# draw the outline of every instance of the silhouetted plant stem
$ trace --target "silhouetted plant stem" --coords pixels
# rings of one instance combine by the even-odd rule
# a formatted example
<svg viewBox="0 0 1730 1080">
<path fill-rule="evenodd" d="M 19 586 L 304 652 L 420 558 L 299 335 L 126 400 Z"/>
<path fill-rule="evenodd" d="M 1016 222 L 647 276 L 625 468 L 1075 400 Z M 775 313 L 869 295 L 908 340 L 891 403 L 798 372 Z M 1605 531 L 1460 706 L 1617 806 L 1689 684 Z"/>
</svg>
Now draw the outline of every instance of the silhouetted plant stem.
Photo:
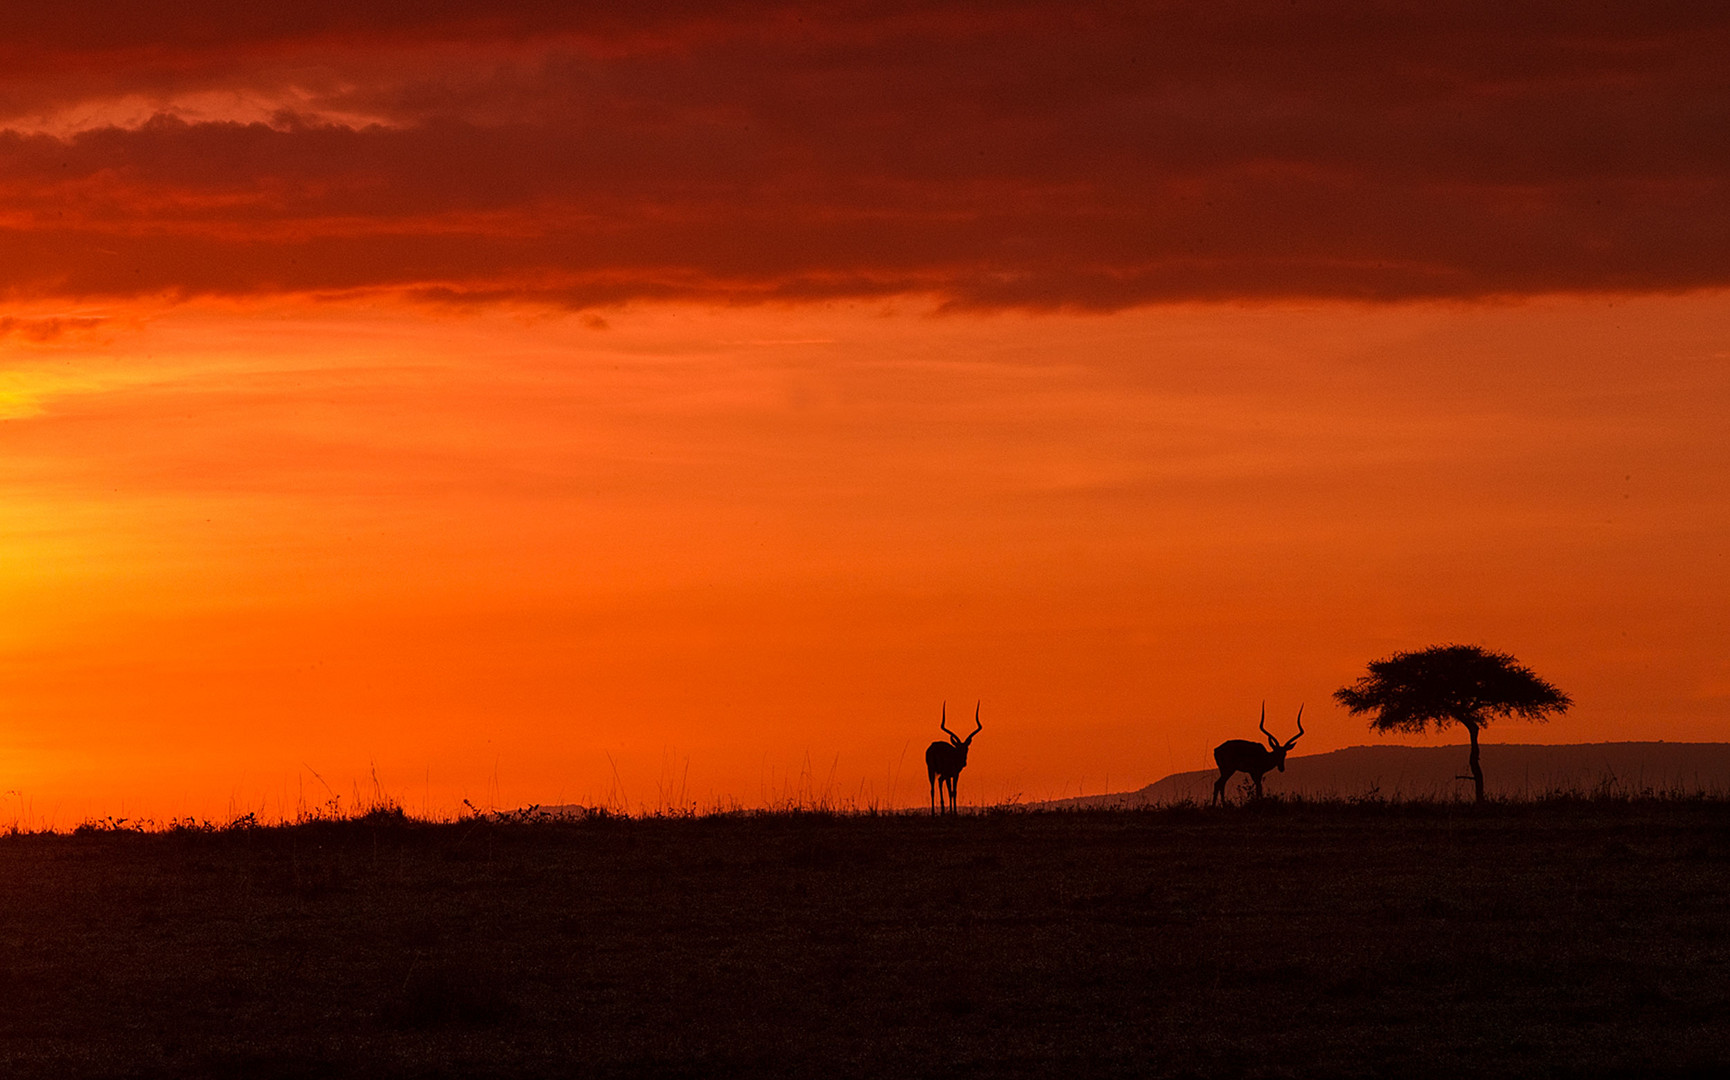
<svg viewBox="0 0 1730 1080">
<path fill-rule="evenodd" d="M 1480 763 L 1479 730 L 1477 724 L 1465 724 L 1468 731 L 1470 742 L 1469 765 L 1475 788 L 1475 802 L 1480 803 L 1484 802 L 1484 778 Z"/>
</svg>

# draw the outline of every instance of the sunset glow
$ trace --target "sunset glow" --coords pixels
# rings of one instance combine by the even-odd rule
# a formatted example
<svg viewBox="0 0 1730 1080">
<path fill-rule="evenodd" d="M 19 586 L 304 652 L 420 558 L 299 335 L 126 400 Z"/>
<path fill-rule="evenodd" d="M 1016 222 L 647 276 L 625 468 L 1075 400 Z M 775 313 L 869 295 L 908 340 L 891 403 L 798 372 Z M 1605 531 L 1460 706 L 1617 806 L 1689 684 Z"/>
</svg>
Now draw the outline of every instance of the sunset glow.
<svg viewBox="0 0 1730 1080">
<path fill-rule="evenodd" d="M 69 825 L 89 816 L 274 815 L 382 791 L 414 812 L 578 802 L 641 809 L 777 804 L 924 805 L 923 752 L 939 716 L 982 701 L 983 728 L 960 793 L 969 805 L 1129 788 L 1208 763 L 1211 746 L 1306 708 L 1304 754 L 1373 741 L 1328 695 L 1388 651 L 1454 640 L 1514 651 L 1578 702 L 1554 725 L 1491 728 L 1492 742 L 1730 739 L 1730 141 L 1729 18 L 1693 9 L 1567 5 L 1525 20 L 1489 5 L 1444 19 L 1424 4 L 1249 8 L 1228 20 L 1211 5 L 864 5 L 650 5 L 617 20 L 568 13 L 564 4 L 298 4 L 293 25 L 215 3 L 138 4 L 130 22 L 73 2 L 0 19 L 0 812 L 0 821 Z"/>
</svg>

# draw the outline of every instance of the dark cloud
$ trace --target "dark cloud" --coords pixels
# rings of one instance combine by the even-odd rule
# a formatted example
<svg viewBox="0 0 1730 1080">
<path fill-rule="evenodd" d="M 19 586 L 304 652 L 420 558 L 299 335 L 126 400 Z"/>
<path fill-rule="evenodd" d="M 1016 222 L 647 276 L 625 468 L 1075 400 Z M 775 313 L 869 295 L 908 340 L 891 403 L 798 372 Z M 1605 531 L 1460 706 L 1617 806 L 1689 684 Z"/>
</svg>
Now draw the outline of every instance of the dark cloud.
<svg viewBox="0 0 1730 1080">
<path fill-rule="evenodd" d="M 46 344 L 58 341 L 68 336 L 88 333 L 104 326 L 110 320 L 95 316 L 59 316 L 37 317 L 0 316 L 0 340 L 11 337 L 35 344 Z"/>
<path fill-rule="evenodd" d="M 932 293 L 955 305 L 1111 308 L 1173 298 L 1310 296 L 1384 299 L 1580 290 L 1674 290 L 1730 283 L 1730 12 L 1696 4 L 1041 4 L 653 5 L 612 7 L 520 4 L 314 3 L 255 19 L 218 4 L 132 5 L 123 19 L 80 29 L 78 4 L 0 16 L 0 96 L 17 115 L 125 93 L 160 99 L 215 90 L 280 95 L 296 109 L 255 123 L 158 120 L 61 136 L 0 134 L 0 289 L 16 297 L 398 289 L 455 300 L 530 297 L 580 305 L 637 297 L 697 297 L 731 301 Z"/>
</svg>

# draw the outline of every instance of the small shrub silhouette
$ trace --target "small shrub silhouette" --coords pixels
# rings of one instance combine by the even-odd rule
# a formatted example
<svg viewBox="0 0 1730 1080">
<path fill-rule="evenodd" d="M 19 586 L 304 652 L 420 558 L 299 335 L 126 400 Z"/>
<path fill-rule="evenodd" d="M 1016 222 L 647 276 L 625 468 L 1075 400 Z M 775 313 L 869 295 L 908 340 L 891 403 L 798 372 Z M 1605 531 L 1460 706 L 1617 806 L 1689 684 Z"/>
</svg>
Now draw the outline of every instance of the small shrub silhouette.
<svg viewBox="0 0 1730 1080">
<path fill-rule="evenodd" d="M 134 819 L 123 817 L 108 816 L 100 819 L 88 820 L 77 825 L 73 830 L 73 835 L 80 836 L 126 833 L 142 833 L 153 830 L 155 823 L 147 819 Z"/>
</svg>

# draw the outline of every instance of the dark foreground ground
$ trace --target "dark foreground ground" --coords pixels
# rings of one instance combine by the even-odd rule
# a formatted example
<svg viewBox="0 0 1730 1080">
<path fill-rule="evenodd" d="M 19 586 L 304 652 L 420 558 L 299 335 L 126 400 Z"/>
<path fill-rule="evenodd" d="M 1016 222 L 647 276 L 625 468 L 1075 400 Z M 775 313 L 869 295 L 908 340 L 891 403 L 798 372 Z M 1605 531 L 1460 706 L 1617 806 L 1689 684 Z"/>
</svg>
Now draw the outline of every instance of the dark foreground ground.
<svg viewBox="0 0 1730 1080">
<path fill-rule="evenodd" d="M 1730 804 L 1683 803 L 1363 806 L 1266 803 L 1251 810 L 995 814 L 954 819 L 802 815 L 528 825 L 418 825 L 390 819 L 207 834 L 0 837 L 0 1077 L 31 1077 L 1010 1076 L 1684 1076 L 1730 1063 Z"/>
</svg>

